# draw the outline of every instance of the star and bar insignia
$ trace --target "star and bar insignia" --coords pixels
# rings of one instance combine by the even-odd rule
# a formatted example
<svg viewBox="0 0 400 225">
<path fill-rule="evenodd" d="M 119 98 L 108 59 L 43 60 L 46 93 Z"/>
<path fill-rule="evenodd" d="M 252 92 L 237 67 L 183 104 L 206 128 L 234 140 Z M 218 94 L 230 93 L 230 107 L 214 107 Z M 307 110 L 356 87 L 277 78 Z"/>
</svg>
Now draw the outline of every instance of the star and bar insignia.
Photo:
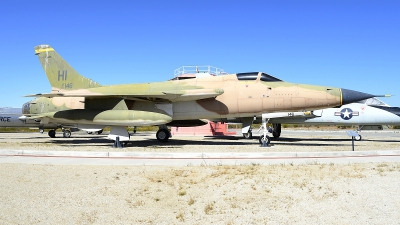
<svg viewBox="0 0 400 225">
<path fill-rule="evenodd" d="M 357 111 L 352 111 L 352 109 L 348 108 L 344 108 L 339 112 L 335 112 L 334 116 L 339 116 L 344 120 L 349 120 L 354 116 L 359 116 L 359 112 Z"/>
</svg>

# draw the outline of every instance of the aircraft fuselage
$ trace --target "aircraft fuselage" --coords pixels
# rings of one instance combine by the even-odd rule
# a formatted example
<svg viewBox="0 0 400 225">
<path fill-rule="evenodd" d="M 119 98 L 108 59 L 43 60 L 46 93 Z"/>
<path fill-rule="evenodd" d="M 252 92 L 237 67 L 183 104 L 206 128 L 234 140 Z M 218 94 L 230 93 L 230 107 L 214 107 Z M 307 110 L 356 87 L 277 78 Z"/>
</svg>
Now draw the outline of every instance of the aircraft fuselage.
<svg viewBox="0 0 400 225">
<path fill-rule="evenodd" d="M 341 105 L 343 101 L 342 96 L 342 89 L 338 88 L 319 86 L 296 84 L 280 81 L 266 82 L 260 80 L 262 73 L 255 73 L 254 80 L 239 80 L 239 75 L 216 76 L 186 80 L 182 80 L 145 84 L 137 84 L 99 87 L 86 89 L 94 97 L 54 97 L 50 98 L 40 97 L 30 102 L 29 106 L 24 106 L 24 113 L 31 114 L 45 114 L 49 122 L 134 126 L 154 125 L 165 124 L 175 120 L 209 119 L 218 118 L 251 117 L 265 112 L 310 110 Z M 175 92 L 179 90 L 198 90 L 198 96 L 202 96 L 202 89 L 222 89 L 223 93 L 215 97 L 195 99 L 197 95 L 190 95 L 186 97 L 184 91 L 181 95 L 173 96 L 168 100 L 162 98 L 163 93 Z M 128 95 L 133 89 L 142 93 L 160 93 L 160 96 L 148 97 L 118 97 Z M 116 97 L 100 97 L 113 92 Z"/>
</svg>

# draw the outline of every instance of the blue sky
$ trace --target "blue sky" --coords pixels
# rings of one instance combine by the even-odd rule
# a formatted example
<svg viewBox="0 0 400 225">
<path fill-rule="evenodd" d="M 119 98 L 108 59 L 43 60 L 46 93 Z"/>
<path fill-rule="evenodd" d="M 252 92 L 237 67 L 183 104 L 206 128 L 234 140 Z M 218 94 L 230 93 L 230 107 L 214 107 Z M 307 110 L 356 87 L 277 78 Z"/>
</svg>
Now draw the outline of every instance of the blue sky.
<svg viewBox="0 0 400 225">
<path fill-rule="evenodd" d="M 3 1 L 0 8 L 0 44 L 2 53 L 0 57 L 0 106 L 18 107 L 33 98 L 21 97 L 28 94 L 50 92 L 50 87 L 33 49 L 38 44 L 49 44 L 81 74 L 103 84 L 141 83 L 167 80 L 171 78 L 175 69 L 184 65 L 210 65 L 219 67 L 230 73 L 262 71 L 286 81 L 340 87 L 375 94 L 392 94 L 396 96 L 382 100 L 393 106 L 400 106 L 400 1 L 356 1 L 326 0 L 236 1 L 203 0 L 199 1 L 176 0 L 164 1 L 73 1 L 24 1 Z"/>
</svg>

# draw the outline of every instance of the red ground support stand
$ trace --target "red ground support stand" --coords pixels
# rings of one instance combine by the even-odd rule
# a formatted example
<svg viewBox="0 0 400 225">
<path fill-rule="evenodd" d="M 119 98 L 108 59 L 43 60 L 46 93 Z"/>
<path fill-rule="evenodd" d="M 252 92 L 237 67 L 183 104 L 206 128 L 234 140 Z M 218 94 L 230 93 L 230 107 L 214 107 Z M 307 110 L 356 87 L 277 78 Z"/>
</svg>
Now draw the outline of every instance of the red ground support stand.
<svg viewBox="0 0 400 225">
<path fill-rule="evenodd" d="M 221 122 L 215 123 L 210 121 L 208 124 L 202 126 L 190 127 L 171 127 L 171 134 L 174 136 L 190 136 L 194 135 L 209 136 L 227 136 L 236 135 L 236 132 L 229 132 L 228 129 L 228 124 L 224 123 L 219 123 Z"/>
</svg>

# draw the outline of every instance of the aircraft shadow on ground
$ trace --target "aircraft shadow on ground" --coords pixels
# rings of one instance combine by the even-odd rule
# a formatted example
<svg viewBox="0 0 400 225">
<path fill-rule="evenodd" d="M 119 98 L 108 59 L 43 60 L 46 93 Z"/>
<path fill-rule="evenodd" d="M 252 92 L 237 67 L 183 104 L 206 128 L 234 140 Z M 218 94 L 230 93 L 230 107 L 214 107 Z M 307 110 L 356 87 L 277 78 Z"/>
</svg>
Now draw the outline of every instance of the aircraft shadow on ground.
<svg viewBox="0 0 400 225">
<path fill-rule="evenodd" d="M 398 140 L 378 140 L 370 139 L 366 140 L 368 139 L 364 139 L 360 142 L 380 142 L 395 143 L 399 143 L 400 145 L 400 141 Z"/>
<path fill-rule="evenodd" d="M 167 148 L 178 148 L 182 146 L 188 145 L 215 146 L 225 146 L 234 145 L 239 146 L 260 145 L 257 139 L 251 140 L 243 139 L 239 138 L 216 138 L 214 137 L 209 140 L 206 139 L 202 140 L 189 140 L 171 139 L 166 143 L 162 143 L 155 139 L 133 140 L 129 141 L 125 147 L 128 148 L 144 147 Z M 96 137 L 97 138 L 85 139 L 72 139 L 65 138 L 55 139 L 50 139 L 48 143 L 52 143 L 67 147 L 70 146 L 89 146 L 93 143 L 93 147 L 98 146 L 113 146 L 113 141 L 104 138 Z M 297 146 L 347 146 L 347 144 L 340 143 L 300 143 L 292 141 L 287 143 L 281 142 L 276 142 L 272 140 L 270 144 L 272 146 L 277 146 L 281 145 L 290 146 L 290 145 Z M 218 142 L 218 139 L 225 140 L 222 142 Z M 297 140 L 301 142 L 301 139 Z M 337 140 L 332 142 L 337 142 Z"/>
<path fill-rule="evenodd" d="M 240 145 L 258 144 L 257 142 L 251 143 L 245 143 L 233 141 L 223 142 L 219 142 L 203 140 L 199 141 L 195 140 L 187 140 L 171 139 L 166 143 L 162 143 L 155 139 L 146 139 L 142 140 L 133 140 L 129 141 L 125 148 L 145 147 L 166 148 L 175 148 L 187 145 L 200 145 L 205 146 L 203 145 L 217 146 Z M 76 145 L 87 146 L 92 143 L 96 146 L 113 146 L 113 141 L 108 139 L 84 140 L 71 140 L 69 141 L 65 139 L 63 140 L 56 140 L 52 139 L 51 142 L 57 144 L 64 146 L 78 146 Z"/>
<path fill-rule="evenodd" d="M 322 142 L 320 141 L 329 142 L 344 142 L 348 141 L 350 142 L 352 141 L 350 137 L 349 138 L 333 139 L 315 138 L 308 138 L 310 139 L 302 138 L 282 138 L 276 139 L 272 138 L 271 141 L 272 142 L 280 141 L 289 142 L 309 141 L 317 141 Z M 388 140 L 370 139 L 363 139 L 360 141 L 356 141 L 355 139 L 355 143 L 372 142 L 386 142 L 391 143 L 389 142 L 397 143 L 395 142 L 399 143 L 399 141 L 397 140 Z"/>
<path fill-rule="evenodd" d="M 309 141 L 315 141 L 322 142 L 320 141 L 329 142 L 336 142 L 347 141 L 347 140 L 351 141 L 350 137 L 349 139 L 339 138 L 334 139 L 316 138 L 282 138 L 276 139 L 272 138 L 271 141 L 288 142 L 292 142 Z"/>
<path fill-rule="evenodd" d="M 168 143 L 162 143 L 153 138 L 146 138 L 138 140 L 133 140 L 129 141 L 126 147 L 128 148 L 143 147 L 168 148 L 179 148 L 180 146 L 191 145 L 221 146 L 236 145 L 244 146 L 251 145 L 260 145 L 258 141 L 258 137 L 254 137 L 251 139 L 244 139 L 243 137 L 233 136 L 206 136 L 201 140 L 184 140 L 171 138 Z M 28 141 L 23 143 L 32 144 L 44 143 L 51 144 L 57 144 L 64 147 L 77 146 L 87 147 L 93 145 L 93 147 L 100 146 L 110 146 L 110 149 L 113 145 L 113 141 L 106 138 L 106 135 L 85 135 L 73 136 L 73 138 L 65 138 L 59 135 L 54 138 L 51 138 L 46 135 L 30 137 L 20 137 L 17 139 L 27 140 L 42 139 L 47 139 L 47 140 L 38 142 L 36 141 Z M 283 137 L 278 139 L 271 138 L 270 146 L 327 146 L 346 146 L 351 145 L 351 139 L 349 138 L 323 139 L 325 138 L 289 138 Z M 360 143 L 380 142 L 395 143 L 400 143 L 396 140 L 380 140 L 364 139 L 360 142 L 355 140 L 355 144 Z M 145 134 L 141 135 L 136 133 L 134 136 L 149 136 Z M 0 138 L 1 139 L 11 139 L 8 137 L 6 138 Z M 307 141 L 307 143 L 300 143 L 303 141 Z M 321 143 L 314 143 L 319 142 Z"/>
</svg>

